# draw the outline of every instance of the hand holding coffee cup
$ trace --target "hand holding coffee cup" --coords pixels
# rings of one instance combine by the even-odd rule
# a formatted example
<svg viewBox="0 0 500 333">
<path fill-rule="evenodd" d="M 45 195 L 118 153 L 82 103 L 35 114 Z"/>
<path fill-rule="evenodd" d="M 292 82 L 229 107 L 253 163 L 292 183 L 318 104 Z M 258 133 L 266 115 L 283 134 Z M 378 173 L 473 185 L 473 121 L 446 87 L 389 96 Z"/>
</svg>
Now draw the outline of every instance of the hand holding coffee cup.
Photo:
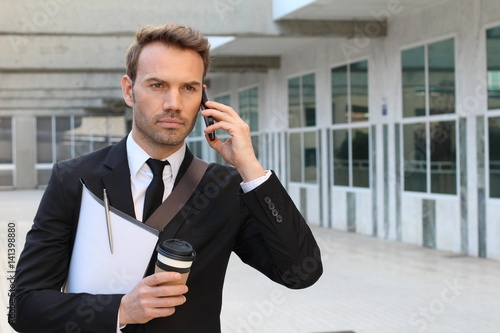
<svg viewBox="0 0 500 333">
<path fill-rule="evenodd" d="M 188 242 L 178 239 L 167 239 L 157 246 L 157 258 L 155 272 L 156 273 L 164 271 L 177 272 L 181 273 L 181 279 L 177 281 L 166 283 L 167 284 L 186 284 L 192 263 L 196 257 L 196 253 Z"/>
</svg>

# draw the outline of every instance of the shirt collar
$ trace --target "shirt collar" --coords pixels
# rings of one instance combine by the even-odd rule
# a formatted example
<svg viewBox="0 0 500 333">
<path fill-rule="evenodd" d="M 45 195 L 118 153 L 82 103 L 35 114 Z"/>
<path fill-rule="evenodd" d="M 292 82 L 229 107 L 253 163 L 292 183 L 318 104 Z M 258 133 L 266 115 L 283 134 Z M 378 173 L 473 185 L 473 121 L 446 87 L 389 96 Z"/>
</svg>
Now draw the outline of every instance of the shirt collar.
<svg viewBox="0 0 500 333">
<path fill-rule="evenodd" d="M 132 137 L 132 133 L 129 133 L 126 143 L 127 154 L 128 162 L 130 170 L 132 177 L 136 177 L 138 173 L 144 165 L 147 160 L 151 158 L 135 141 Z M 168 160 L 171 167 L 173 180 L 177 179 L 176 178 L 183 160 L 184 160 L 186 149 L 186 144 L 184 143 L 181 148 L 163 160 Z"/>
</svg>

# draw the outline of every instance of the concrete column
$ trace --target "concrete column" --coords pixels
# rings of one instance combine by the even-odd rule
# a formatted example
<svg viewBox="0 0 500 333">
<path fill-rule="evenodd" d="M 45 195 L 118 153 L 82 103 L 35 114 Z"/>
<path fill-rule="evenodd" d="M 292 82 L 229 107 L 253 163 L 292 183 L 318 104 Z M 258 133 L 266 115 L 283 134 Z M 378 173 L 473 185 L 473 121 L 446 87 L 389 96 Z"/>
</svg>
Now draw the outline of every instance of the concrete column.
<svg viewBox="0 0 500 333">
<path fill-rule="evenodd" d="M 16 168 L 14 185 L 16 189 L 33 189 L 36 185 L 36 174 L 35 170 L 36 156 L 36 145 L 35 116 L 16 116 L 14 119 L 14 126 L 15 160 L 15 168 Z"/>
</svg>

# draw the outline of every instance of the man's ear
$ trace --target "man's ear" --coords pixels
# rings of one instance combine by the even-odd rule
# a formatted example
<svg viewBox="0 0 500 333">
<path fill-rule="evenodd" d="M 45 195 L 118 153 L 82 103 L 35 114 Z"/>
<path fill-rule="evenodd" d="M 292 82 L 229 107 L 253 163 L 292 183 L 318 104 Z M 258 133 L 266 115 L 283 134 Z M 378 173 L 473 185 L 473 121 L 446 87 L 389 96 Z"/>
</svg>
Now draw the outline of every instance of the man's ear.
<svg viewBox="0 0 500 333">
<path fill-rule="evenodd" d="M 132 89 L 133 87 L 133 83 L 131 79 L 128 75 L 124 75 L 121 81 L 122 93 L 124 100 L 128 106 L 133 107 L 134 103 L 133 93 Z"/>
</svg>

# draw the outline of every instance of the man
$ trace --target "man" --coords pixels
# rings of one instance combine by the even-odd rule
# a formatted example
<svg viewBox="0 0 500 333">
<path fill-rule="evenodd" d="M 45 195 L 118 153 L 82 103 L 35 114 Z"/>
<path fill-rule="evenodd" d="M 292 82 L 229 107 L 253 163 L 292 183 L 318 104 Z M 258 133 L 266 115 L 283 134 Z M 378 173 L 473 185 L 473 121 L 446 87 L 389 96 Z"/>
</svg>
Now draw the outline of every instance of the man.
<svg viewBox="0 0 500 333">
<path fill-rule="evenodd" d="M 263 169 L 254 154 L 248 126 L 230 106 L 208 101 L 202 116 L 212 116 L 216 123 L 206 128 L 206 133 L 224 129 L 231 137 L 223 143 L 217 138 L 209 143 L 233 168 L 211 163 L 187 204 L 187 208 L 176 215 L 161 234 L 160 241 L 169 238 L 179 238 L 188 241 L 197 252 L 187 285 L 161 286 L 162 283 L 180 280 L 180 274 L 172 272 L 152 273 L 151 266 L 144 278 L 127 295 L 99 295 L 62 293 L 61 289 L 66 278 L 78 220 L 82 189 L 79 179 L 84 179 L 89 189 L 98 196 L 106 189 L 112 206 L 139 220 L 145 220 L 143 212 L 148 185 L 153 177 L 148 159 L 168 160 L 169 164 L 163 169 L 164 200 L 183 176 L 193 157 L 184 140 L 194 127 L 203 91 L 203 80 L 209 66 L 209 43 L 200 33 L 189 28 L 172 24 L 162 26 L 148 26 L 141 29 L 127 55 L 127 73 L 122 80 L 122 91 L 126 103 L 133 108 L 133 124 L 131 133 L 117 144 L 75 159 L 55 164 L 51 179 L 42 199 L 31 230 L 28 234 L 25 248 L 18 263 L 14 311 L 10 321 L 15 330 L 26 332 L 220 332 L 220 315 L 224 277 L 230 254 L 234 251 L 241 259 L 273 280 L 290 288 L 304 288 L 313 284 L 322 273 L 319 250 L 309 228 L 275 175 Z M 188 209 L 202 198 L 205 203 L 200 209 Z"/>
</svg>

